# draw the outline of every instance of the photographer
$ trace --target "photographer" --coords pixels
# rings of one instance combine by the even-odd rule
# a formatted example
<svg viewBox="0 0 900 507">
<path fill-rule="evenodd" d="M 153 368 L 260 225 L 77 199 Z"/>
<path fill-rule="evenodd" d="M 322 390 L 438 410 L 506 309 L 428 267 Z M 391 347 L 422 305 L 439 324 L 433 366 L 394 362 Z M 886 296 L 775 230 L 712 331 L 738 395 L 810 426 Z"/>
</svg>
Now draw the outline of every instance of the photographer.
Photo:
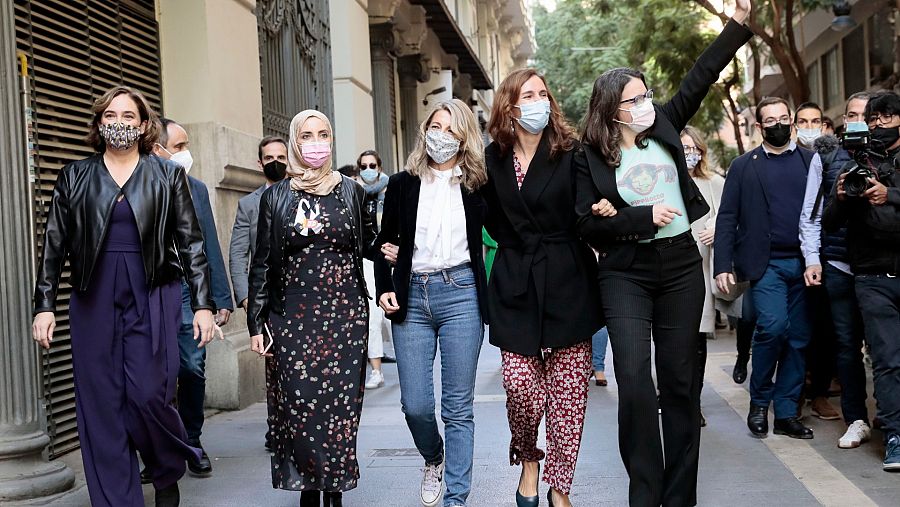
<svg viewBox="0 0 900 507">
<path fill-rule="evenodd" d="M 854 151 L 854 163 L 850 163 L 837 180 L 832 193 L 833 197 L 824 210 L 823 225 L 828 232 L 835 231 L 846 223 L 847 229 L 848 260 L 855 277 L 855 288 L 872 357 L 875 394 L 884 425 L 885 453 L 883 467 L 884 471 L 900 471 L 900 338 L 900 281 L 897 277 L 900 270 L 900 138 L 900 97 L 892 91 L 873 94 L 864 111 L 870 133 L 860 144 L 866 147 Z"/>
</svg>

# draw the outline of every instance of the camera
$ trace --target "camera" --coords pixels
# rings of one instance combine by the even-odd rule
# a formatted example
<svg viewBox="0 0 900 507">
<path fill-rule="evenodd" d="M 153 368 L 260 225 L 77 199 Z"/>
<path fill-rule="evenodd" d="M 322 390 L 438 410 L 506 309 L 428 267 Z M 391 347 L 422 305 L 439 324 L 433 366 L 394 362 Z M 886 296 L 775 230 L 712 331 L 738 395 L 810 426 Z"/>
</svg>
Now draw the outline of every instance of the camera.
<svg viewBox="0 0 900 507">
<path fill-rule="evenodd" d="M 865 164 L 854 162 L 852 167 L 846 173 L 843 186 L 845 192 L 848 197 L 861 197 L 870 186 L 867 178 L 877 178 L 877 174 Z"/>
<path fill-rule="evenodd" d="M 841 140 L 841 145 L 845 150 L 853 152 L 867 150 L 871 139 L 869 130 L 857 130 L 855 131 L 848 131 L 843 133 Z"/>
</svg>

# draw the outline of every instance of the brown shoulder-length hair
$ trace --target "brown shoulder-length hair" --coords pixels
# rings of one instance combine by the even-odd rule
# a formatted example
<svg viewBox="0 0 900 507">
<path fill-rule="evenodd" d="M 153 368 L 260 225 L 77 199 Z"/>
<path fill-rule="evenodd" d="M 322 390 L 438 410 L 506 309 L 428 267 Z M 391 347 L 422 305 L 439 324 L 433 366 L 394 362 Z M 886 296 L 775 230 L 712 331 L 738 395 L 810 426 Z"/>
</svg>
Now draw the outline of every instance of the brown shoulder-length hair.
<svg viewBox="0 0 900 507">
<path fill-rule="evenodd" d="M 480 129 L 477 120 L 468 105 L 457 98 L 435 104 L 426 116 L 424 121 L 419 125 L 416 144 L 408 158 L 405 167 L 409 173 L 422 179 L 429 179 L 433 177 L 429 167 L 431 160 L 427 153 L 425 137 L 434 114 L 441 109 L 446 111 L 451 115 L 450 132 L 457 137 L 460 141 L 457 163 L 462 172 L 462 177 L 452 177 L 451 182 L 458 182 L 470 192 L 476 191 L 487 182 L 487 175 L 484 158 L 484 146 Z"/>
<path fill-rule="evenodd" d="M 110 89 L 97 98 L 91 107 L 92 118 L 89 133 L 86 139 L 87 143 L 98 153 L 103 153 L 106 148 L 106 144 L 99 132 L 99 127 L 103 114 L 114 99 L 120 95 L 127 94 L 136 104 L 140 119 L 144 128 L 144 133 L 138 138 L 138 148 L 140 153 L 144 154 L 151 153 L 154 145 L 158 140 L 160 132 L 160 126 L 157 115 L 141 92 L 131 87 L 120 85 Z"/>
<path fill-rule="evenodd" d="M 584 122 L 584 130 L 582 136 L 582 142 L 598 151 L 610 168 L 614 169 L 618 167 L 621 161 L 622 124 L 615 122 L 621 104 L 623 88 L 634 78 L 640 79 L 646 85 L 644 74 L 635 69 L 622 67 L 609 70 L 601 74 L 597 79 L 594 84 L 589 106 Z M 646 149 L 650 128 L 637 136 L 636 144 L 639 148 Z"/>
<path fill-rule="evenodd" d="M 695 127 L 688 125 L 682 131 L 680 135 L 682 137 L 686 136 L 690 137 L 701 154 L 701 158 L 699 162 L 691 172 L 691 176 L 703 179 L 708 179 L 712 178 L 714 174 L 709 166 L 708 157 L 708 146 L 701 132 Z"/>
<path fill-rule="evenodd" d="M 574 146 L 575 132 L 567 121 L 547 84 L 543 75 L 533 68 L 524 68 L 512 72 L 503 80 L 495 94 L 491 113 L 487 128 L 489 135 L 500 147 L 503 155 L 512 149 L 516 141 L 515 129 L 516 125 L 516 117 L 513 112 L 523 86 L 533 76 L 539 77 L 547 88 L 547 92 L 551 110 L 549 122 L 545 131 L 549 134 L 550 152 L 550 157 L 554 158 L 561 153 L 570 150 Z"/>
</svg>

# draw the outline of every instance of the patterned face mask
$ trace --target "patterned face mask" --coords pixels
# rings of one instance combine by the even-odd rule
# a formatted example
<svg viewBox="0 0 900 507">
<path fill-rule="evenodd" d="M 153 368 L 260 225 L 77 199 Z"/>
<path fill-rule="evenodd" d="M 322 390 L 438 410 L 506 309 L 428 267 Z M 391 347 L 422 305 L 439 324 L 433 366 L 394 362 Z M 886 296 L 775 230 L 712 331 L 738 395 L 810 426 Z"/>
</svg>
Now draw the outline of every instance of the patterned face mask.
<svg viewBox="0 0 900 507">
<path fill-rule="evenodd" d="M 460 144 L 460 140 L 448 133 L 437 130 L 428 130 L 425 137 L 426 151 L 429 157 L 437 164 L 442 164 L 450 160 L 459 152 Z"/>
<path fill-rule="evenodd" d="M 139 128 L 134 126 L 122 123 L 113 123 L 109 124 L 102 124 L 98 127 L 101 136 L 104 140 L 109 148 L 120 150 L 125 150 L 131 148 L 135 143 L 141 134 Z"/>
</svg>

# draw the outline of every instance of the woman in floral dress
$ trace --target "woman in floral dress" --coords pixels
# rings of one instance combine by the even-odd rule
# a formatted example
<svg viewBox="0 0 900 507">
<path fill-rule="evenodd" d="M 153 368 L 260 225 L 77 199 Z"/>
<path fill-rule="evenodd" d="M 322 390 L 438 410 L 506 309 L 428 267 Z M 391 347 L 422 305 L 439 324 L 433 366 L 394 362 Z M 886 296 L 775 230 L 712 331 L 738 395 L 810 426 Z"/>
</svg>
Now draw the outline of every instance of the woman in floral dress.
<svg viewBox="0 0 900 507">
<path fill-rule="evenodd" d="M 362 405 L 368 328 L 368 296 L 362 269 L 362 258 L 369 255 L 375 233 L 372 218 L 364 206 L 365 193 L 361 186 L 331 169 L 332 128 L 327 118 L 317 111 L 308 110 L 295 115 L 290 127 L 288 179 L 272 185 L 261 197 L 257 248 L 250 273 L 250 298 L 248 316 L 252 351 L 274 357 L 276 403 L 273 426 L 272 480 L 275 488 L 301 491 L 301 506 L 341 506 L 341 493 L 354 488 L 360 475 L 356 454 L 356 437 Z M 271 333 L 275 343 L 267 351 L 269 338 L 263 334 Z"/>
</svg>

